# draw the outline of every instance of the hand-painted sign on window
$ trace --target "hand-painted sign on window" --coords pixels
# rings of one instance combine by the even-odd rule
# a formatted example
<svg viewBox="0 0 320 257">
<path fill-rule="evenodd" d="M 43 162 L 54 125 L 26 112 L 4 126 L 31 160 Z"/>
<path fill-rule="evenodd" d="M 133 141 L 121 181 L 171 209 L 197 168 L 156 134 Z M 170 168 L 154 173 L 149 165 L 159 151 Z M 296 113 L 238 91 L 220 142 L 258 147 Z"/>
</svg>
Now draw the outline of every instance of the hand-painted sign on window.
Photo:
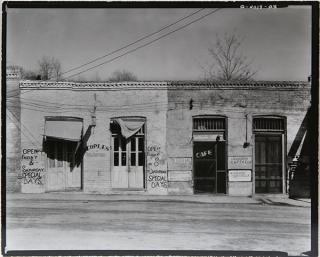
<svg viewBox="0 0 320 257">
<path fill-rule="evenodd" d="M 208 158 L 212 156 L 213 156 L 213 150 L 209 149 L 210 150 L 205 150 L 200 152 L 196 152 L 195 154 L 196 158 Z"/>
<path fill-rule="evenodd" d="M 203 142 L 200 144 L 195 144 L 194 147 L 194 157 L 197 159 L 211 159 L 215 157 L 214 144 L 211 142 Z"/>
<path fill-rule="evenodd" d="M 251 181 L 251 170 L 229 170 L 229 181 L 233 182 L 240 181 L 238 182 L 247 181 Z"/>
</svg>

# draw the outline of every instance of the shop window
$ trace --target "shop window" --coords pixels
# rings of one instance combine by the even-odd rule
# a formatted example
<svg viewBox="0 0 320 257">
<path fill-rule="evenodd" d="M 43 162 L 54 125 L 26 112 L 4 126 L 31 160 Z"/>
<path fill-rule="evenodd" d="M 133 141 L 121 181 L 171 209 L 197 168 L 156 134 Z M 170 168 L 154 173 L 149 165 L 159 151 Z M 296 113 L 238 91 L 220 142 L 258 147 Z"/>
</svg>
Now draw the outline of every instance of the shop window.
<svg viewBox="0 0 320 257">
<path fill-rule="evenodd" d="M 204 116 L 199 117 L 194 117 L 193 122 L 193 165 L 194 193 L 226 193 L 226 147 L 225 143 L 226 127 L 226 118 L 218 116 Z"/>
</svg>

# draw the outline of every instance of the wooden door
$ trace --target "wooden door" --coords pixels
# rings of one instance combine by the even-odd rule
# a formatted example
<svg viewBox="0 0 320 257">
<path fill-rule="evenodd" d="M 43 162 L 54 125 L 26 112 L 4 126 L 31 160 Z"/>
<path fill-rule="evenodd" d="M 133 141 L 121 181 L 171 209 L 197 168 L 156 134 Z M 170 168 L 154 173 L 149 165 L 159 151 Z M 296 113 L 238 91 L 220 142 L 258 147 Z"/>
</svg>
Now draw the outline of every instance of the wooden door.
<svg viewBox="0 0 320 257">
<path fill-rule="evenodd" d="M 282 148 L 282 135 L 260 135 L 255 135 L 255 193 L 282 193 L 282 181 L 283 165 L 282 161 L 283 157 Z"/>
<path fill-rule="evenodd" d="M 225 162 L 226 158 L 225 151 L 225 142 L 205 141 L 207 142 L 194 142 L 194 193 L 226 193 L 226 177 Z"/>
<path fill-rule="evenodd" d="M 64 146 L 63 141 L 59 141 L 49 140 L 47 142 L 46 140 L 47 162 L 47 170 L 46 177 L 47 175 L 46 183 L 47 191 L 57 191 L 64 190 L 65 188 L 65 150 Z"/>
<path fill-rule="evenodd" d="M 126 139 L 119 135 L 117 135 L 112 137 L 113 144 L 112 146 L 113 152 L 113 156 L 112 177 L 112 187 L 115 188 L 128 188 L 128 174 L 127 161 L 128 157 L 127 152 L 127 144 Z"/>
<path fill-rule="evenodd" d="M 144 187 L 144 136 L 133 136 L 128 139 L 126 139 L 120 135 L 115 135 L 112 137 L 113 145 L 113 164 L 111 173 L 112 173 L 112 188 L 126 189 L 124 188 L 140 189 Z"/>
<path fill-rule="evenodd" d="M 75 156 L 78 142 L 66 142 L 66 148 L 65 146 L 66 152 L 65 172 L 66 174 L 66 190 L 77 190 L 81 189 L 81 166 L 80 164 L 76 165 L 76 163 Z"/>
<path fill-rule="evenodd" d="M 81 188 L 81 166 L 75 167 L 75 152 L 77 143 L 68 141 L 60 140 L 47 140 L 45 144 L 47 156 L 46 191 L 58 191 L 75 190 Z"/>
<path fill-rule="evenodd" d="M 144 167 L 144 139 L 142 136 L 138 137 L 139 136 L 134 136 L 130 138 L 130 142 L 128 142 L 128 149 L 130 153 L 130 159 L 128 164 L 129 188 L 143 188 L 144 184 L 144 171 L 143 173 Z"/>
</svg>

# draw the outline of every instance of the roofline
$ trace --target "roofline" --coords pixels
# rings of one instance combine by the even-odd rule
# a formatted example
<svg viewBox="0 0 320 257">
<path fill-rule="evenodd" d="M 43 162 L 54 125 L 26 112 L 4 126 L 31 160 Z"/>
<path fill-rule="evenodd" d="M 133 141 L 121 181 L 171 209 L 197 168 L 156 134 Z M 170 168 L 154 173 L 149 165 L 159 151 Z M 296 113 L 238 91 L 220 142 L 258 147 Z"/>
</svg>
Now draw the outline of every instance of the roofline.
<svg viewBox="0 0 320 257">
<path fill-rule="evenodd" d="M 265 81 L 243 82 L 214 82 L 192 81 L 148 81 L 126 82 L 110 83 L 112 82 L 68 82 L 60 81 L 62 82 L 46 81 L 33 81 L 27 80 L 25 81 L 20 81 L 19 84 L 20 89 L 26 89 L 30 90 L 34 89 L 41 90 L 59 89 L 64 90 L 115 90 L 122 90 L 124 89 L 131 90 L 187 90 L 224 89 L 237 90 L 235 89 L 248 90 L 292 90 L 311 89 L 311 83 L 306 81 Z"/>
</svg>

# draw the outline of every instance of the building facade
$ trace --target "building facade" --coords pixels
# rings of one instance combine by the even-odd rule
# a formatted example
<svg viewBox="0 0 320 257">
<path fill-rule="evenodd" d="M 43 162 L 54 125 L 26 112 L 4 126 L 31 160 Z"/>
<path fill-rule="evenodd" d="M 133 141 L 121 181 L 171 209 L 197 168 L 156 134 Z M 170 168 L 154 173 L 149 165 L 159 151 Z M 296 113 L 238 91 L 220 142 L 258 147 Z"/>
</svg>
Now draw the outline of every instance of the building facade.
<svg viewBox="0 0 320 257">
<path fill-rule="evenodd" d="M 216 83 L 174 82 L 75 83 L 62 82 L 20 81 L 21 121 L 20 157 L 21 169 L 17 171 L 15 183 L 19 184 L 19 190 L 24 193 L 40 193 L 56 191 L 75 191 L 108 194 L 116 193 L 167 194 L 196 194 L 200 193 L 250 196 L 261 193 L 285 194 L 289 192 L 290 181 L 294 179 L 290 171 L 290 165 L 308 141 L 307 130 L 307 117 L 311 102 L 310 84 L 306 82 L 265 82 L 220 84 Z M 310 171 L 308 167 L 308 151 L 299 160 L 305 164 L 303 172 L 305 178 Z"/>
</svg>

